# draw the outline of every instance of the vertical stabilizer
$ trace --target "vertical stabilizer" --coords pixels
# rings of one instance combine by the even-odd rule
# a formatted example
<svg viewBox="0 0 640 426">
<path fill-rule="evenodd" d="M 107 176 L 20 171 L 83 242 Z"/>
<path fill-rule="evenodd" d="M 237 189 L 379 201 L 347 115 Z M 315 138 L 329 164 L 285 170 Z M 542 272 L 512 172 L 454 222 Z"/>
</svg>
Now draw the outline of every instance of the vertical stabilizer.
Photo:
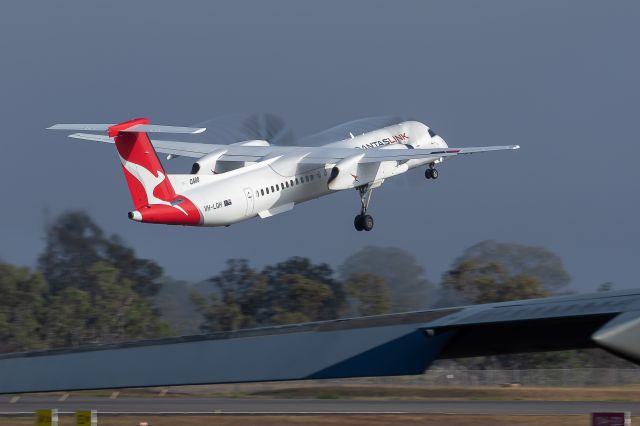
<svg viewBox="0 0 640 426">
<path fill-rule="evenodd" d="M 112 126 L 108 130 L 109 136 L 114 138 L 118 153 L 135 208 L 139 209 L 154 204 L 169 204 L 177 196 L 168 178 L 146 133 L 140 132 L 124 132 L 129 128 L 141 124 L 149 124 L 149 120 L 145 118 L 139 118 Z"/>
<path fill-rule="evenodd" d="M 146 132 L 135 130 L 149 127 L 150 120 L 143 118 L 138 118 L 126 122 L 114 125 L 108 128 L 108 135 L 114 139 L 118 154 L 132 199 L 135 210 L 129 213 L 129 218 L 136 221 L 155 223 L 193 225 L 201 224 L 201 217 L 200 213 L 193 203 L 185 197 L 177 195 L 164 169 Z"/>
</svg>

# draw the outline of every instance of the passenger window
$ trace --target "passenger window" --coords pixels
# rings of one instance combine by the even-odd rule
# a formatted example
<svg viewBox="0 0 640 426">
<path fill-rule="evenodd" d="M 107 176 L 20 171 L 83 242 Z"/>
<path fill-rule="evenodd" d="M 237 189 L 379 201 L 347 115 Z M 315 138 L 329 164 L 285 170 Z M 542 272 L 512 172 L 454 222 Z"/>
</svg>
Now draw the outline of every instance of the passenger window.
<svg viewBox="0 0 640 426">
<path fill-rule="evenodd" d="M 309 180 L 309 176 L 307 176 L 309 175 L 305 176 L 305 180 L 308 184 Z"/>
<path fill-rule="evenodd" d="M 276 191 L 275 190 L 274 186 L 271 186 L 271 191 L 272 193 Z"/>
<path fill-rule="evenodd" d="M 299 184 L 298 179 L 297 177 L 295 180 L 295 184 L 298 185 Z"/>
<path fill-rule="evenodd" d="M 279 184 L 276 184 L 276 190 L 279 191 L 280 191 L 280 189 Z"/>
<path fill-rule="evenodd" d="M 314 175 L 311 175 L 310 178 L 310 180 L 313 180 L 314 179 Z"/>
<path fill-rule="evenodd" d="M 269 194 L 269 189 L 268 186 L 266 189 L 266 193 Z"/>
<path fill-rule="evenodd" d="M 289 186 L 288 182 L 285 181 L 285 184 L 286 188 L 289 188 Z"/>
<path fill-rule="evenodd" d="M 290 186 L 293 187 L 294 185 L 294 181 L 292 180 L 290 180 Z"/>
<path fill-rule="evenodd" d="M 261 189 L 261 195 L 264 196 L 264 189 Z"/>
</svg>

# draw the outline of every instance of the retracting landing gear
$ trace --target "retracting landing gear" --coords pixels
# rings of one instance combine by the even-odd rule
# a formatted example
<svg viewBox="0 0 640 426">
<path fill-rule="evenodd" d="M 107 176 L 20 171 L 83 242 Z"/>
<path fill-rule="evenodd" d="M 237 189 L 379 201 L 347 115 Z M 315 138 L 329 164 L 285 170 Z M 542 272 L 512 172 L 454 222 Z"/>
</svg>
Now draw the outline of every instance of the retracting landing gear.
<svg viewBox="0 0 640 426">
<path fill-rule="evenodd" d="M 429 168 L 425 170 L 425 178 L 428 179 L 437 179 L 438 177 L 438 172 L 436 168 L 435 167 L 435 163 L 430 163 L 429 166 Z"/>
<path fill-rule="evenodd" d="M 355 229 L 358 231 L 371 231 L 373 227 L 374 223 L 372 216 L 368 215 L 367 211 L 371 196 L 373 188 L 368 184 L 357 188 L 359 192 L 361 201 L 361 213 L 355 217 L 354 222 Z"/>
</svg>

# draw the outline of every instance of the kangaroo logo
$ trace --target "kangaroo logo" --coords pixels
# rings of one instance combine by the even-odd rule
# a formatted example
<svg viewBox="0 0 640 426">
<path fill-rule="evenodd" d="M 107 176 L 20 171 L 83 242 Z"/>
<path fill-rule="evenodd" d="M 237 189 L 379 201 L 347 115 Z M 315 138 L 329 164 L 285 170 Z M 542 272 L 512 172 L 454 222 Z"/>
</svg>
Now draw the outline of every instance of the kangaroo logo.
<svg viewBox="0 0 640 426">
<path fill-rule="evenodd" d="M 168 201 L 157 198 L 154 194 L 154 190 L 166 179 L 166 175 L 160 171 L 157 171 L 158 176 L 155 176 L 151 171 L 140 165 L 126 160 L 118 153 L 121 162 L 124 168 L 142 184 L 146 194 L 148 204 L 153 204 L 168 205 L 180 211 L 184 214 L 188 216 L 187 212 L 183 208 Z"/>
</svg>

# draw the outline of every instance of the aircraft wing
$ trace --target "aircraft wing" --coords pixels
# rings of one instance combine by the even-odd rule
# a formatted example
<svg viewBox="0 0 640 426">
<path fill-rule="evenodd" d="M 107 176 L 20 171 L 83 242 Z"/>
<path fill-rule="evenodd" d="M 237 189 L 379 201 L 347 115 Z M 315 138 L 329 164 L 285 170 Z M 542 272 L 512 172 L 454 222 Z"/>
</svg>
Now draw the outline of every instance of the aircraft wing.
<svg viewBox="0 0 640 426">
<path fill-rule="evenodd" d="M 367 149 L 335 148 L 326 147 L 315 148 L 300 161 L 303 163 L 336 163 L 342 160 L 353 156 L 362 155 L 362 158 L 358 159 L 358 164 L 369 163 L 373 163 L 385 161 L 405 161 L 413 159 L 435 158 L 457 156 L 455 155 L 478 153 L 492 151 L 520 149 L 519 145 L 510 145 L 508 146 L 499 146 L 456 148 L 418 149 Z"/>
<path fill-rule="evenodd" d="M 357 163 L 372 163 L 386 161 L 405 161 L 413 159 L 448 157 L 459 155 L 493 151 L 518 149 L 519 145 L 455 148 L 419 149 L 369 149 L 318 147 L 270 146 L 226 145 L 157 140 L 151 139 L 152 143 L 157 152 L 172 155 L 199 158 L 215 151 L 225 151 L 219 159 L 227 161 L 260 161 L 266 157 L 270 157 L 282 155 L 292 155 L 300 158 L 299 162 L 309 164 L 334 164 L 344 159 L 357 155 L 363 155 Z M 115 143 L 111 137 L 104 135 L 81 133 L 75 133 L 68 136 L 72 138 L 107 143 Z"/>
</svg>

